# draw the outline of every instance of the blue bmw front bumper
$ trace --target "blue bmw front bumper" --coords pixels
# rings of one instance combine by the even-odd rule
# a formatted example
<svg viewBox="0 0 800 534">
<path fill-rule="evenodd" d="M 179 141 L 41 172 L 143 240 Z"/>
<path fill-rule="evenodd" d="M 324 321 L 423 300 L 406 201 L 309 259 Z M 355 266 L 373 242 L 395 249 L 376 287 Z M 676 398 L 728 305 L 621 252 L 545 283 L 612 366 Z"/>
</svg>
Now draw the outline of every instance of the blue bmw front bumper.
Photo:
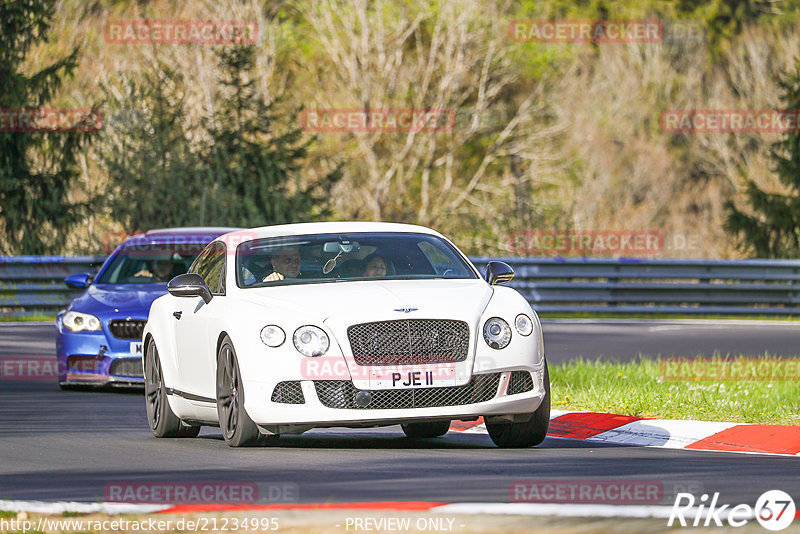
<svg viewBox="0 0 800 534">
<path fill-rule="evenodd" d="M 59 382 L 63 385 L 111 385 L 144 384 L 142 368 L 141 347 L 141 339 L 121 339 L 113 335 L 110 326 L 111 320 L 101 318 L 102 330 L 73 332 L 63 326 L 60 313 L 56 321 L 57 332 L 56 348 Z M 144 319 L 125 318 L 130 322 L 143 323 Z M 125 337 L 131 337 L 130 332 L 130 328 Z"/>
</svg>

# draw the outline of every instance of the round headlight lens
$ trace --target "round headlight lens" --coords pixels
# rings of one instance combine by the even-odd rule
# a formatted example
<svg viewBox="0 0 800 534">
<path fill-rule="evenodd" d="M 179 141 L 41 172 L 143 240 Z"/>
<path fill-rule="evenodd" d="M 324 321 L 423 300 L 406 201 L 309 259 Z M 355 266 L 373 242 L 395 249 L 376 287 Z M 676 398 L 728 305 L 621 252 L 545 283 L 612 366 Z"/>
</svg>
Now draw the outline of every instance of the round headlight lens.
<svg viewBox="0 0 800 534">
<path fill-rule="evenodd" d="M 329 349 L 329 339 L 326 333 L 321 329 L 315 326 L 306 325 L 301 327 L 296 330 L 293 336 L 293 342 L 296 349 L 302 354 L 309 357 L 314 357 L 323 355 Z"/>
<path fill-rule="evenodd" d="M 65 313 L 62 319 L 62 322 L 65 327 L 74 332 L 84 331 L 97 331 L 101 330 L 101 324 L 99 319 L 93 315 L 72 311 Z"/>
<path fill-rule="evenodd" d="M 489 346 L 494 349 L 503 349 L 508 345 L 511 339 L 511 330 L 507 322 L 502 319 L 497 317 L 493 317 L 486 321 L 483 330 L 484 339 Z"/>
<path fill-rule="evenodd" d="M 530 335 L 533 330 L 533 323 L 531 319 L 527 315 L 523 314 L 518 314 L 515 320 L 515 325 L 516 329 L 521 335 L 526 336 Z"/>
<path fill-rule="evenodd" d="M 267 325 L 260 331 L 260 337 L 263 343 L 273 348 L 281 346 L 284 342 L 286 338 L 285 332 L 277 325 Z"/>
</svg>

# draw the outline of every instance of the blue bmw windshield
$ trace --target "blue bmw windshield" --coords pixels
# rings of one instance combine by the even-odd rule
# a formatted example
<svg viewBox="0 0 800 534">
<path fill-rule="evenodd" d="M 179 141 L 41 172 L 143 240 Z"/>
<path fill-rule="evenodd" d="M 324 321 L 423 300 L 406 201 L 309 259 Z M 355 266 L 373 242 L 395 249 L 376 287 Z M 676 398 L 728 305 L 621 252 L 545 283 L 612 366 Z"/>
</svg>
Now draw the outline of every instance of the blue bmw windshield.
<svg viewBox="0 0 800 534">
<path fill-rule="evenodd" d="M 473 269 L 447 241 L 433 235 L 412 233 L 353 233 L 309 235 L 259 239 L 243 243 L 236 250 L 236 278 L 238 287 L 261 287 L 275 285 L 382 279 L 397 280 L 428 279 L 473 279 L 478 277 Z"/>
<path fill-rule="evenodd" d="M 117 253 L 96 283 L 101 284 L 143 284 L 166 283 L 174 277 L 187 272 L 189 267 L 205 246 L 188 247 L 184 244 L 176 246 L 172 245 L 151 245 L 145 246 L 137 244 L 125 246 Z"/>
</svg>

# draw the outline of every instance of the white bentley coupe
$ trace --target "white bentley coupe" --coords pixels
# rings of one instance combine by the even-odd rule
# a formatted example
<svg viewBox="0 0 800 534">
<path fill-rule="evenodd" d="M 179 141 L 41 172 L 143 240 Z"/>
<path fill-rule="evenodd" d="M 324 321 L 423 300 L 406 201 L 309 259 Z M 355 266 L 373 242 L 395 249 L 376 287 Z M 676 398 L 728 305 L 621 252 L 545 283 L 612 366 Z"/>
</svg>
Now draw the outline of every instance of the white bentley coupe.
<svg viewBox="0 0 800 534">
<path fill-rule="evenodd" d="M 498 285 L 512 280 L 513 270 L 503 262 L 489 262 L 484 279 L 466 256 L 438 232 L 419 226 L 385 223 L 333 222 L 275 226 L 231 232 L 216 239 L 196 258 L 188 273 L 173 278 L 168 285 L 169 293 L 154 301 L 142 336 L 147 417 L 155 437 L 195 437 L 203 425 L 219 426 L 226 442 L 233 447 L 262 443 L 283 434 L 297 434 L 319 427 L 375 427 L 399 424 L 410 439 L 444 436 L 453 420 L 474 421 L 483 415 L 490 438 L 500 447 L 525 447 L 540 444 L 547 433 L 550 411 L 549 380 L 539 319 L 526 300 L 516 290 Z"/>
</svg>

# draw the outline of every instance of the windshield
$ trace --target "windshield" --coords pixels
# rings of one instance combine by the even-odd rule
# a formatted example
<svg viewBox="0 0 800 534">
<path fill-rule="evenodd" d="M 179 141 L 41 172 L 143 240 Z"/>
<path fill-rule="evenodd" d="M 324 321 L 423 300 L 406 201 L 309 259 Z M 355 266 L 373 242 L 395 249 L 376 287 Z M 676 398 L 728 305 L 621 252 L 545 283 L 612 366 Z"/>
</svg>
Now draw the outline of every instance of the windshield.
<svg viewBox="0 0 800 534">
<path fill-rule="evenodd" d="M 445 278 L 450 279 L 464 279 L 477 278 L 475 272 L 452 246 L 444 240 L 433 235 L 410 233 L 346 233 L 281 237 L 255 240 L 244 243 L 237 248 L 236 261 L 236 278 L 238 287 L 261 287 L 275 285 L 361 280 L 400 280 Z"/>
<path fill-rule="evenodd" d="M 184 243 L 173 245 L 146 245 L 136 244 L 126 245 L 117 253 L 96 283 L 101 284 L 144 284 L 165 283 L 178 275 L 186 273 L 194 260 L 204 248 L 204 244 L 189 247 Z"/>
</svg>

